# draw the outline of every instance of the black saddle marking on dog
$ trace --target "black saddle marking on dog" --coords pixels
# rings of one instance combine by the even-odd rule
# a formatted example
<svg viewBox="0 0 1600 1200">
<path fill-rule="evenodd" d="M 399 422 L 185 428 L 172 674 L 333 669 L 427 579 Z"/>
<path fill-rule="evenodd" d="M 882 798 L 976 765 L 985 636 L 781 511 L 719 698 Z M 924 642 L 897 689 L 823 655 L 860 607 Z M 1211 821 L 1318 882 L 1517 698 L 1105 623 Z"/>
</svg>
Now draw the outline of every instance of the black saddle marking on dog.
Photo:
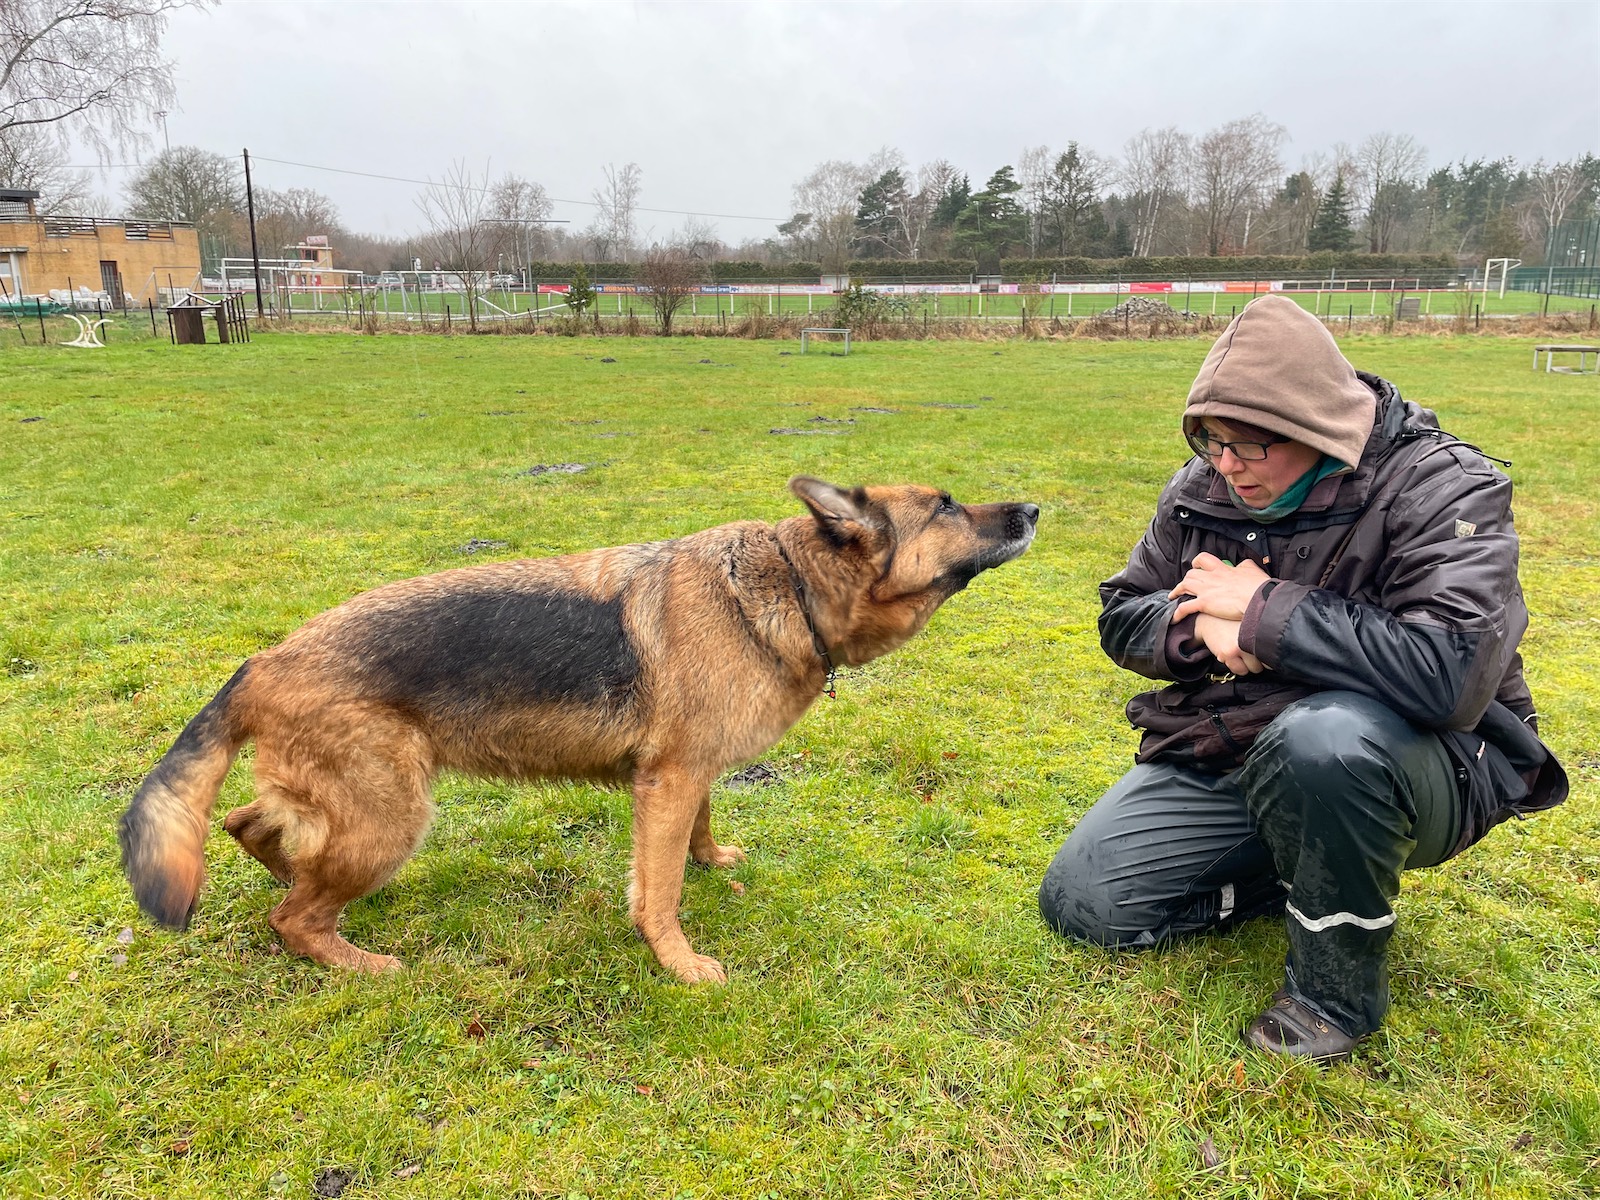
<svg viewBox="0 0 1600 1200">
<path fill-rule="evenodd" d="M 555 590 L 529 591 L 501 589 L 448 594 L 417 601 L 385 617 L 382 629 L 361 649 L 361 675 L 385 700 L 428 708 L 484 711 L 551 701 L 606 702 L 629 698 L 641 672 L 636 651 L 623 625 L 621 598 L 601 600 L 580 592 Z"/>
</svg>

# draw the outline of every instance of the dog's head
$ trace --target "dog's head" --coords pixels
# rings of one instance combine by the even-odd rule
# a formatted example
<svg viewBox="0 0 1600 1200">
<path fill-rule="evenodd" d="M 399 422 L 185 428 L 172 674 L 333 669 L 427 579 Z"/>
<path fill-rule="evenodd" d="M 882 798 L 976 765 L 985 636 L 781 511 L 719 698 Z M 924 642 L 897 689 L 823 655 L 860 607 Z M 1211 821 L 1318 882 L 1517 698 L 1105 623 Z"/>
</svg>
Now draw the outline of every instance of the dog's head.
<svg viewBox="0 0 1600 1200">
<path fill-rule="evenodd" d="M 1039 514 L 1038 505 L 1016 502 L 962 506 L 941 490 L 920 486 L 880 486 L 845 489 L 804 475 L 790 480 L 790 488 L 811 510 L 817 536 L 812 540 L 829 566 L 820 579 L 808 571 L 807 585 L 817 592 L 829 619 L 828 638 L 845 663 L 858 666 L 896 648 L 920 631 L 938 607 L 983 571 L 1020 557 L 1033 540 Z"/>
</svg>

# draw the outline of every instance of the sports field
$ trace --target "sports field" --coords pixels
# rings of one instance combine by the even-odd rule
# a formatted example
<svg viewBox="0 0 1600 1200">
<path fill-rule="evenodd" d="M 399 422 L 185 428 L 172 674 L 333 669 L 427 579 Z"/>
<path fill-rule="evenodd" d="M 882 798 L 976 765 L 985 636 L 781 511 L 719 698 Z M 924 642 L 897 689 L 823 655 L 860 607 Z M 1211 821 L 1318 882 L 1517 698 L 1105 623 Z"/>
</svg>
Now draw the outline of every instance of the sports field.
<svg viewBox="0 0 1600 1200">
<path fill-rule="evenodd" d="M 1184 450 L 1176 418 L 1206 341 L 885 342 L 803 357 L 778 341 L 257 335 L 249 345 L 174 348 L 148 337 L 92 352 L 6 343 L 0 361 L 0 1016 L 0 1196 L 1113 1197 L 1591 1197 L 1600 1187 L 1600 687 L 1594 646 L 1600 615 L 1600 390 L 1595 377 L 1530 372 L 1529 340 L 1359 336 L 1342 343 L 1357 365 L 1385 374 L 1467 440 L 1513 462 L 1531 628 L 1523 647 L 1544 730 L 1574 778 L 1570 803 L 1404 882 L 1388 1025 L 1350 1065 L 1322 1072 L 1243 1051 L 1238 1034 L 1280 980 L 1285 936 L 1272 920 L 1158 953 L 1115 955 L 1061 943 L 1039 923 L 1034 889 L 1056 846 L 1134 751 L 1121 704 L 1143 685 L 1099 653 L 1096 584 L 1119 567 Z M 195 926 L 174 936 L 139 919 L 116 865 L 115 823 L 138 781 L 239 662 L 327 607 L 381 582 L 473 562 L 669 537 L 735 518 L 779 519 L 798 510 L 784 483 L 800 471 L 838 482 L 933 482 L 966 500 L 1029 499 L 1044 509 L 1034 549 L 954 598 L 908 647 L 842 680 L 763 761 L 768 770 L 713 790 L 717 829 L 751 856 L 731 872 L 690 869 L 683 906 L 688 937 L 730 969 L 726 988 L 681 987 L 627 928 L 628 798 L 584 785 L 509 785 L 445 777 L 430 839 L 387 888 L 347 912 L 351 940 L 407 961 L 407 973 L 376 979 L 339 974 L 281 954 L 264 918 L 282 890 L 218 828 Z M 224 789 L 218 815 L 249 797 L 248 750 Z"/>
<path fill-rule="evenodd" d="M 1389 289 L 1387 285 L 1367 290 L 1281 292 L 1322 317 L 1360 322 L 1396 316 L 1399 301 L 1416 301 L 1418 318 L 1454 319 L 1457 315 L 1495 317 L 1538 314 L 1546 310 L 1546 297 L 1539 293 L 1482 291 Z M 1117 292 L 1022 296 L 1015 294 L 905 295 L 905 319 L 1017 320 L 1025 302 L 1030 318 L 1079 318 L 1097 315 L 1129 299 L 1133 292 Z M 837 302 L 833 294 L 808 294 L 774 285 L 769 291 L 695 295 L 684 303 L 676 319 L 680 323 L 737 319 L 751 314 L 827 316 Z M 448 306 L 454 319 L 462 319 L 466 304 L 460 293 L 387 290 L 370 290 L 360 299 L 356 293 L 295 293 L 289 298 L 296 313 L 318 309 L 356 314 L 364 304 L 381 319 L 398 320 L 421 313 L 440 319 Z M 1177 291 L 1147 296 L 1185 312 L 1228 319 L 1251 299 L 1250 292 Z M 491 291 L 483 293 L 480 314 L 523 314 L 537 308 L 541 319 L 567 314 L 561 294 Z M 649 323 L 652 319 L 649 297 L 633 292 L 597 292 L 593 310 L 607 317 L 634 315 Z M 1594 298 L 1553 295 L 1548 300 L 1549 313 L 1586 313 L 1598 303 Z"/>
</svg>

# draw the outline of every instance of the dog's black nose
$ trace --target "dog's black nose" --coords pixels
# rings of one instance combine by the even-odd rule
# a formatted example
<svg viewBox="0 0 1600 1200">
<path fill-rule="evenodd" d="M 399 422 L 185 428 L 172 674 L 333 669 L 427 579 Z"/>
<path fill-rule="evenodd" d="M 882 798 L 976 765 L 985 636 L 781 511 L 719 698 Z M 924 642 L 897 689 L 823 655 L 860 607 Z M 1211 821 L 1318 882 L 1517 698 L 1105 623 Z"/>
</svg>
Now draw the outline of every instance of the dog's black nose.
<svg viewBox="0 0 1600 1200">
<path fill-rule="evenodd" d="M 1036 525 L 1041 511 L 1038 505 L 1030 503 L 1021 505 L 1021 511 L 1030 523 Z"/>
</svg>

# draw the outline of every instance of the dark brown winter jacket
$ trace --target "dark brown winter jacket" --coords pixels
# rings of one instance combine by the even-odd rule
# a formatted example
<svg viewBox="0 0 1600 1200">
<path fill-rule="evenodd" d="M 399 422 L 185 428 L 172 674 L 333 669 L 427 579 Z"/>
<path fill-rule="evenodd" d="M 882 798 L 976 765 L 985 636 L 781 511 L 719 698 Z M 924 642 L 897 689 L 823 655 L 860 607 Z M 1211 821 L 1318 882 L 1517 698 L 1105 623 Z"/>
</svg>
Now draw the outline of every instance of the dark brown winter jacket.
<svg viewBox="0 0 1600 1200">
<path fill-rule="evenodd" d="M 1432 412 L 1405 401 L 1387 380 L 1360 373 L 1377 398 L 1373 426 L 1356 471 L 1323 479 L 1296 512 L 1271 524 L 1258 524 L 1230 502 L 1225 482 L 1206 460 L 1195 456 L 1164 488 L 1151 524 L 1122 571 L 1101 585 L 1100 641 L 1117 665 L 1172 685 L 1134 697 L 1127 715 L 1144 732 L 1138 761 L 1174 761 L 1221 773 L 1237 767 L 1257 734 L 1290 703 L 1321 690 L 1351 690 L 1379 699 L 1411 722 L 1439 733 L 1455 765 L 1462 806 L 1461 850 L 1505 818 L 1551 807 L 1567 795 L 1566 773 L 1537 736 L 1535 714 L 1517 647 L 1529 621 L 1517 574 L 1518 544 L 1511 515 L 1511 482 L 1476 449 L 1441 431 Z M 1236 679 L 1192 636 L 1192 618 L 1173 627 L 1171 591 L 1201 551 L 1235 563 L 1252 558 L 1269 576 L 1244 615 L 1239 642 L 1269 669 Z"/>
</svg>

